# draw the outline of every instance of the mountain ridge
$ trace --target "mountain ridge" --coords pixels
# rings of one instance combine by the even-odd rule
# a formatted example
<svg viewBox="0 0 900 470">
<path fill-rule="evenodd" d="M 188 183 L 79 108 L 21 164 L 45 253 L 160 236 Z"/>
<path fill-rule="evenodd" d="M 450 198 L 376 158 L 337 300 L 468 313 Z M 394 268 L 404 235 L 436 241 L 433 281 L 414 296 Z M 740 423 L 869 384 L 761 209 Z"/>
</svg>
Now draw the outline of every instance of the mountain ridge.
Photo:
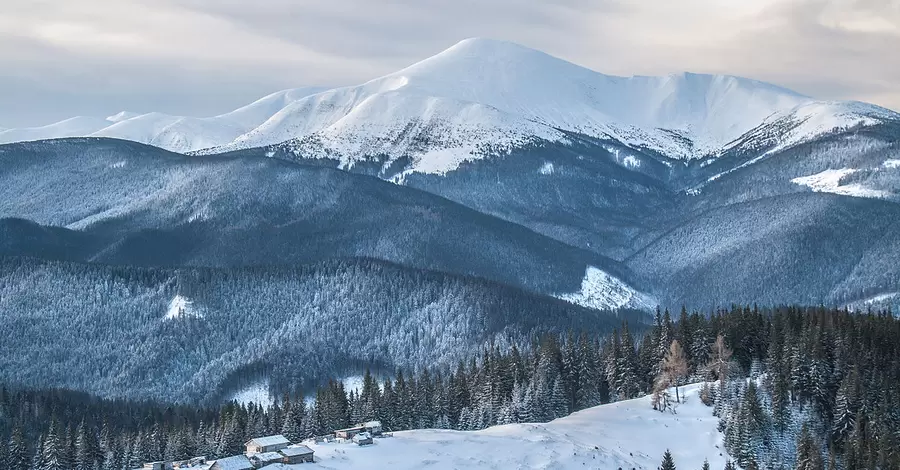
<svg viewBox="0 0 900 470">
<path fill-rule="evenodd" d="M 136 116 L 120 115 L 114 121 L 98 119 L 76 128 L 58 123 L 43 128 L 0 130 L 0 143 L 82 135 L 124 138 L 180 152 L 216 153 L 288 143 L 297 154 L 309 158 L 339 158 L 345 168 L 379 155 L 389 155 L 391 159 L 412 158 L 407 170 L 438 174 L 454 170 L 459 164 L 537 142 L 568 142 L 566 131 L 619 142 L 634 149 L 646 148 L 673 160 L 691 160 L 726 152 L 734 144 L 753 139 L 747 134 L 773 120 L 795 119 L 798 109 L 821 102 L 776 85 L 737 76 L 677 73 L 656 77 L 606 75 L 512 42 L 470 37 L 437 54 L 402 69 L 356 86 L 331 89 L 306 88 L 277 92 L 230 113 L 206 119 L 150 113 Z M 867 125 L 882 119 L 900 120 L 900 114 L 872 105 L 858 104 L 855 111 L 860 119 L 840 120 L 843 110 L 822 105 L 814 114 L 824 122 L 832 121 L 840 126 Z M 790 143 L 801 142 L 835 129 L 791 127 Z"/>
</svg>

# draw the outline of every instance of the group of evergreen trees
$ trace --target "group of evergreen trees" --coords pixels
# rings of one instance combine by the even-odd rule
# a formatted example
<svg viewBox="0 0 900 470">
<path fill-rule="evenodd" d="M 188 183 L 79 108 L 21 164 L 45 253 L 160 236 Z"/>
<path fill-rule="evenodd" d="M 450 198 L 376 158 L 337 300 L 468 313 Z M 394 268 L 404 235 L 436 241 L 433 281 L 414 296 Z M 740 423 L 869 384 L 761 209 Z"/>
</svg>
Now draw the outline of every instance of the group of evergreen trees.
<svg viewBox="0 0 900 470">
<path fill-rule="evenodd" d="M 9 444 L 0 449 L 12 470 L 101 469 L 128 469 L 143 461 L 186 458 L 202 454 L 211 458 L 240 453 L 245 439 L 279 432 L 296 441 L 376 418 L 390 431 L 420 428 L 479 429 L 496 424 L 546 421 L 606 402 L 631 398 L 697 380 L 715 380 L 700 393 L 719 418 L 728 450 L 742 468 L 794 468 L 879 469 L 900 468 L 900 344 L 900 322 L 889 313 L 865 314 L 836 310 L 795 308 L 774 309 L 735 308 L 706 315 L 682 311 L 677 322 L 666 312 L 657 312 L 654 325 L 636 339 L 627 323 L 607 337 L 545 335 L 526 348 L 492 346 L 452 368 L 399 371 L 382 381 L 367 372 L 359 389 L 347 390 L 336 380 L 317 390 L 313 396 L 288 395 L 267 407 L 229 402 L 217 409 L 101 400 L 72 392 L 3 389 L 0 393 L 0 438 Z"/>
</svg>

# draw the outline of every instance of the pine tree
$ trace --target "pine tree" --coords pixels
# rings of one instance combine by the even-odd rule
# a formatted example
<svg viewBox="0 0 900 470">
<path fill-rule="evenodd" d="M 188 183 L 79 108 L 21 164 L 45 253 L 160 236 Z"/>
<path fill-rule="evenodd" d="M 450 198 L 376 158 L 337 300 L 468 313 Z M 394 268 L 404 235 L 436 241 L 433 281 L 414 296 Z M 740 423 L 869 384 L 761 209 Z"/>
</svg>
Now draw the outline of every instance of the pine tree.
<svg viewBox="0 0 900 470">
<path fill-rule="evenodd" d="M 75 470 L 92 470 L 95 462 L 94 458 L 95 452 L 92 447 L 92 443 L 85 426 L 84 420 L 83 419 L 76 430 L 75 447 Z"/>
<path fill-rule="evenodd" d="M 44 441 L 44 435 L 40 435 L 37 441 L 37 444 L 32 457 L 30 469 L 33 470 L 43 470 L 45 466 Z M 133 466 L 128 468 L 134 468 Z"/>
<path fill-rule="evenodd" d="M 297 401 L 291 405 L 286 411 L 284 418 L 282 427 L 280 431 L 289 441 L 296 442 L 302 440 L 303 434 L 302 418 L 305 414 L 305 410 L 301 409 L 302 401 Z"/>
<path fill-rule="evenodd" d="M 72 470 L 65 464 L 66 443 L 62 435 L 63 434 L 57 421 L 53 419 L 47 434 L 42 446 L 42 453 L 40 470 Z"/>
<path fill-rule="evenodd" d="M 661 465 L 660 464 L 659 470 L 675 470 L 676 468 L 674 461 L 671 454 L 669 450 L 667 449 L 664 454 Z"/>
<path fill-rule="evenodd" d="M 805 424 L 801 430 L 801 434 L 798 440 L 797 451 L 797 456 L 795 470 L 823 470 L 824 466 L 820 450 L 813 439 L 808 427 Z"/>
<path fill-rule="evenodd" d="M 22 432 L 21 428 L 18 427 L 14 429 L 10 438 L 6 457 L 9 470 L 29 470 L 30 465 L 28 452 Z"/>
<path fill-rule="evenodd" d="M 710 465 L 708 461 L 708 459 L 705 459 L 703 464 L 701 468 L 701 470 L 710 470 Z"/>
</svg>

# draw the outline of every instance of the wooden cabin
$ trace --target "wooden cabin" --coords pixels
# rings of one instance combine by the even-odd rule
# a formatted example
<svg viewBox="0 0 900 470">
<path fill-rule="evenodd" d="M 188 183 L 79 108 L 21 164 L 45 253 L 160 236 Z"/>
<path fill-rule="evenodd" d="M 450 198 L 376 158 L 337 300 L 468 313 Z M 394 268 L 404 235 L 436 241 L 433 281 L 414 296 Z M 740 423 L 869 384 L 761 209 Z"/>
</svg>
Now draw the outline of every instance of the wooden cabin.
<svg viewBox="0 0 900 470">
<path fill-rule="evenodd" d="M 251 463 L 257 468 L 276 463 L 283 463 L 285 457 L 279 452 L 265 452 L 263 453 L 257 453 L 250 456 Z"/>
<path fill-rule="evenodd" d="M 216 460 L 208 470 L 253 470 L 255 468 L 249 459 L 244 455 L 239 455 Z"/>
<path fill-rule="evenodd" d="M 314 462 L 314 451 L 305 445 L 298 445 L 279 450 L 279 452 L 283 457 L 282 463 L 287 464 L 312 463 Z"/>
<path fill-rule="evenodd" d="M 354 427 L 337 430 L 335 432 L 335 437 L 342 439 L 351 439 L 357 434 L 361 432 L 365 432 L 364 426 L 360 425 Z"/>
<path fill-rule="evenodd" d="M 363 424 L 366 432 L 370 433 L 373 437 L 377 437 L 383 435 L 383 430 L 381 422 L 377 420 L 367 422 Z"/>
<path fill-rule="evenodd" d="M 335 437 L 342 439 L 352 439 L 357 434 L 364 432 L 368 433 L 370 436 L 381 436 L 383 431 L 381 422 L 376 420 L 360 424 L 353 427 L 337 430 L 335 432 Z"/>
<path fill-rule="evenodd" d="M 245 443 L 246 450 L 246 454 L 251 454 L 272 452 L 276 452 L 289 446 L 291 442 L 281 434 L 270 436 L 255 438 Z"/>
<path fill-rule="evenodd" d="M 352 438 L 353 442 L 360 446 L 369 445 L 373 444 L 373 438 L 371 434 L 367 432 L 362 432 L 357 434 Z"/>
<path fill-rule="evenodd" d="M 173 462 L 156 461 L 158 462 L 149 462 L 143 464 L 143 470 L 173 470 Z"/>
</svg>

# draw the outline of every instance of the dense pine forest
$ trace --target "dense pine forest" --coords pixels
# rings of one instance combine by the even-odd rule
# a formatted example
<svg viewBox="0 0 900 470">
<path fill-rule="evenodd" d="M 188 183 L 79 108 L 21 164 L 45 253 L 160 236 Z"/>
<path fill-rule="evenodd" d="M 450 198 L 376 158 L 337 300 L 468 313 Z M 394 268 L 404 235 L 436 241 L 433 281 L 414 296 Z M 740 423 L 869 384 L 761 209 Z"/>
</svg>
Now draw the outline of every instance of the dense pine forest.
<svg viewBox="0 0 900 470">
<path fill-rule="evenodd" d="M 452 368 L 399 371 L 383 381 L 367 373 L 359 390 L 347 390 L 336 380 L 306 396 L 287 395 L 268 407 L 231 402 L 216 408 L 173 406 L 152 402 L 109 401 L 65 390 L 28 390 L 5 387 L 0 392 L 0 436 L 6 444 L 0 456 L 10 470 L 129 469 L 150 460 L 239 454 L 246 438 L 280 432 L 293 440 L 322 435 L 357 422 L 378 418 L 389 431 L 423 428 L 479 429 L 496 424 L 548 421 L 591 406 L 654 393 L 653 406 L 663 413 L 678 413 L 678 385 L 707 380 L 700 397 L 719 418 L 728 451 L 743 469 L 900 469 L 900 323 L 889 311 L 864 313 L 818 308 L 735 308 L 710 314 L 657 312 L 654 327 L 637 336 L 624 322 L 613 334 L 594 338 L 585 334 L 543 335 L 526 348 L 492 346 Z"/>
</svg>

